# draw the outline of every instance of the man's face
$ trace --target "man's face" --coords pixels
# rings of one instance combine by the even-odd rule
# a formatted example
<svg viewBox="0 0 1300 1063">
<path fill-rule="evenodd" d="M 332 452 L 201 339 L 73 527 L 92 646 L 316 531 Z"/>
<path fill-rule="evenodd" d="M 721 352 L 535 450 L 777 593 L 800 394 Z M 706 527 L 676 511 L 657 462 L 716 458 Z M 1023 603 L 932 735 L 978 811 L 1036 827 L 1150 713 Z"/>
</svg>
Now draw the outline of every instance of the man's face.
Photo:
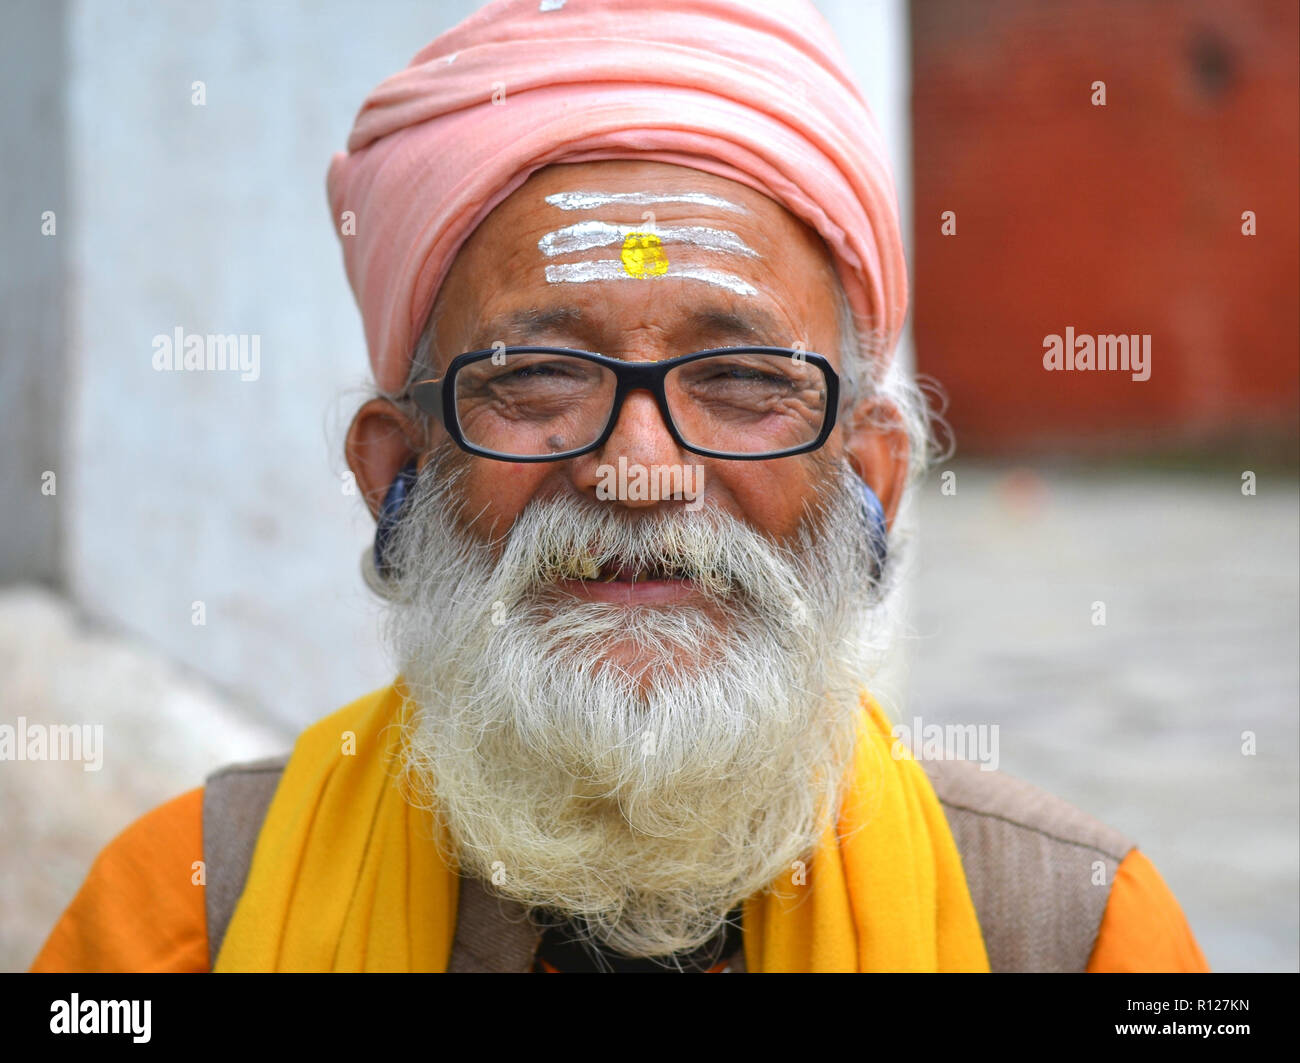
<svg viewBox="0 0 1300 1063">
<path fill-rule="evenodd" d="M 861 690 L 886 653 L 895 627 L 879 595 L 855 469 L 870 465 L 872 434 L 853 427 L 813 454 L 758 461 L 712 460 L 678 449 L 650 394 L 632 393 L 602 449 L 562 462 L 512 463 L 468 456 L 443 433 L 423 442 L 421 472 L 389 543 L 390 639 L 416 713 L 404 730 L 406 767 L 430 790 L 453 838 L 459 865 L 525 905 L 549 907 L 584 918 L 600 939 L 633 955 L 661 955 L 702 944 L 732 907 L 807 855 L 825 827 L 855 747 Z M 838 364 L 833 273 L 817 238 L 764 196 L 696 171 L 645 163 L 600 163 L 541 170 L 496 209 L 460 253 L 435 307 L 438 370 L 460 353 L 502 344 L 564 346 L 643 363 L 725 345 L 802 346 Z M 369 498 L 407 457 L 383 400 L 374 400 L 353 421 L 349 455 Z M 598 490 L 601 466 L 618 466 L 703 465 L 703 500 L 610 498 Z M 563 244 L 610 236 L 602 226 L 644 228 L 648 208 L 663 239 L 658 251 L 632 254 L 635 276 L 617 274 L 624 243 Z M 624 570 L 678 573 L 679 579 L 619 580 Z M 669 234 L 684 228 L 702 242 L 679 244 Z M 519 412 L 503 400 L 501 419 Z"/>
<path fill-rule="evenodd" d="M 773 201 L 742 185 L 694 170 L 654 162 L 612 161 L 548 167 L 534 174 L 491 213 L 458 254 L 436 302 L 436 357 L 440 373 L 457 354 L 502 343 L 573 347 L 629 361 L 659 361 L 706 348 L 751 345 L 798 347 L 824 355 L 840 369 L 834 273 L 820 238 Z M 703 507 L 719 509 L 779 543 L 790 542 L 843 448 L 839 428 L 818 452 L 770 460 L 730 461 L 696 455 L 677 446 L 649 392 L 629 393 L 613 431 L 602 448 L 571 460 L 516 464 L 464 455 L 463 511 L 471 535 L 494 540 L 507 533 L 530 502 L 570 496 L 635 513 L 681 509 L 687 499 L 612 498 L 598 489 L 622 458 L 631 469 L 700 467 Z M 632 608 L 709 607 L 689 580 L 647 579 L 611 566 L 594 580 L 558 579 L 557 593 Z M 605 658 L 636 673 L 644 653 L 629 641 L 612 643 Z M 623 249 L 625 229 L 663 233 L 662 244 L 647 251 Z"/>
</svg>

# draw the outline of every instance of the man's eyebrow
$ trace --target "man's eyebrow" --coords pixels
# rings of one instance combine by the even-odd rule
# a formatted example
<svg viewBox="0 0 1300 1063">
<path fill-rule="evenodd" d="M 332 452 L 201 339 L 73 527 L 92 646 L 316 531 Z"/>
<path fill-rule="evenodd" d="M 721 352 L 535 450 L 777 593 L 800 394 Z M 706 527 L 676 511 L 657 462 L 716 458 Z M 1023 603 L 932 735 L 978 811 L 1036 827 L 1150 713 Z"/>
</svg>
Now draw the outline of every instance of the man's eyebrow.
<svg viewBox="0 0 1300 1063">
<path fill-rule="evenodd" d="M 528 336 L 536 332 L 570 330 L 580 326 L 585 318 L 580 308 L 573 306 L 560 306 L 545 309 L 534 307 L 520 309 L 506 315 L 492 319 L 476 332 L 476 337 L 487 337 L 482 342 L 489 343 L 501 338 L 500 333 Z"/>
<path fill-rule="evenodd" d="M 688 322 L 694 330 L 713 333 L 746 334 L 774 341 L 780 339 L 786 330 L 771 313 L 760 307 L 748 307 L 736 309 L 710 307 L 694 311 Z"/>
<path fill-rule="evenodd" d="M 780 346 L 787 330 L 772 313 L 760 307 L 729 308 L 714 306 L 695 309 L 687 318 L 686 325 L 691 331 L 762 339 Z M 581 309 L 575 306 L 559 306 L 544 309 L 536 307 L 523 308 L 491 320 L 476 332 L 476 343 L 485 347 L 490 343 L 503 338 L 503 334 L 529 336 L 537 332 L 575 330 L 585 323 L 586 319 Z"/>
</svg>

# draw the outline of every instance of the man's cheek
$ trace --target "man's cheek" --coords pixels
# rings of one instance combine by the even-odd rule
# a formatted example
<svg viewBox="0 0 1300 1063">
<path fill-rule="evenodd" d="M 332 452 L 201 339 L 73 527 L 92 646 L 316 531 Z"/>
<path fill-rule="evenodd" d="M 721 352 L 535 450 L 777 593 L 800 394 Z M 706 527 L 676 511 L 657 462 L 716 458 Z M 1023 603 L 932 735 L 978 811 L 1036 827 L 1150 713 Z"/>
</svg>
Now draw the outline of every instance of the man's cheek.
<svg viewBox="0 0 1300 1063">
<path fill-rule="evenodd" d="M 475 457 L 468 471 L 465 492 L 465 514 L 473 531 L 484 538 L 492 538 L 507 532 L 536 493 L 543 477 L 538 475 L 535 466 L 503 463 Z"/>
<path fill-rule="evenodd" d="M 738 515 L 749 524 L 778 542 L 790 542 L 796 536 L 805 516 L 805 507 L 817 502 L 816 492 L 810 485 L 819 481 L 807 477 L 800 466 L 794 465 L 797 459 L 778 459 L 792 464 L 781 471 L 748 480 L 733 492 L 742 510 Z"/>
</svg>

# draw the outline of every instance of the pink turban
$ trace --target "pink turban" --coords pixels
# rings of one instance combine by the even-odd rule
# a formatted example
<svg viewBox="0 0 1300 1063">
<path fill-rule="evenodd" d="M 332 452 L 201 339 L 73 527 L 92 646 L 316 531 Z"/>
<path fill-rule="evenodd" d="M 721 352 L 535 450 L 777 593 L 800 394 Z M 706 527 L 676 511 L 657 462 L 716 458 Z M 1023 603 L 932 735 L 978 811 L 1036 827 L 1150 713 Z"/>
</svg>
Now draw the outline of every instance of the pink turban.
<svg viewBox="0 0 1300 1063">
<path fill-rule="evenodd" d="M 357 116 L 346 149 L 333 158 L 326 184 L 349 280 L 361 310 L 372 367 L 380 389 L 395 392 L 404 386 L 420 330 L 459 248 L 488 213 L 536 170 L 548 164 L 635 158 L 681 165 L 724 177 L 762 192 L 819 232 L 830 249 L 860 331 L 878 330 L 887 341 L 877 355 L 888 359 L 903 324 L 908 292 L 895 193 L 881 135 L 827 24 L 808 0 L 496 0 L 432 42 L 370 94 Z"/>
</svg>

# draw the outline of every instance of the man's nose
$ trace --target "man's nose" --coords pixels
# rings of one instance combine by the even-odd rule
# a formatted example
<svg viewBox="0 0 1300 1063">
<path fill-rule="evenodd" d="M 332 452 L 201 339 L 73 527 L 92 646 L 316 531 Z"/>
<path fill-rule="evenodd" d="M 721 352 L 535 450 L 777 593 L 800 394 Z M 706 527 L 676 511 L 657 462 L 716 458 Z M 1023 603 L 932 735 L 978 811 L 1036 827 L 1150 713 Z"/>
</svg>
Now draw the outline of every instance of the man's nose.
<svg viewBox="0 0 1300 1063">
<path fill-rule="evenodd" d="M 642 465 L 648 469 L 665 466 L 681 466 L 685 460 L 685 454 L 675 441 L 652 393 L 646 390 L 635 390 L 627 393 L 612 432 L 602 447 L 578 460 L 575 472 L 579 488 L 592 491 L 601 478 L 601 466 L 617 466 L 620 458 L 625 458 L 628 466 Z M 621 499 L 630 509 L 657 505 L 657 499 Z"/>
</svg>

